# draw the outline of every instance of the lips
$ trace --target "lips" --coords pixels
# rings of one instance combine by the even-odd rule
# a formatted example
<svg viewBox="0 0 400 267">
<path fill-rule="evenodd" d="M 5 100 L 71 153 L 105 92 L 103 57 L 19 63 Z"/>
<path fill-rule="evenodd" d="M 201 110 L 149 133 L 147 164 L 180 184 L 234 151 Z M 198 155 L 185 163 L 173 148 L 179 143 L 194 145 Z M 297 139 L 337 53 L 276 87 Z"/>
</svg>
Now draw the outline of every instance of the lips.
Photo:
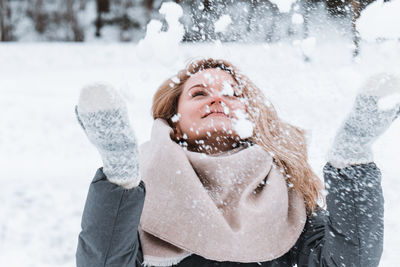
<svg viewBox="0 0 400 267">
<path fill-rule="evenodd" d="M 230 118 L 230 116 L 221 111 L 214 111 L 210 112 L 203 116 L 203 118 L 207 117 L 211 115 L 216 116 L 224 116 L 228 118 Z"/>
</svg>

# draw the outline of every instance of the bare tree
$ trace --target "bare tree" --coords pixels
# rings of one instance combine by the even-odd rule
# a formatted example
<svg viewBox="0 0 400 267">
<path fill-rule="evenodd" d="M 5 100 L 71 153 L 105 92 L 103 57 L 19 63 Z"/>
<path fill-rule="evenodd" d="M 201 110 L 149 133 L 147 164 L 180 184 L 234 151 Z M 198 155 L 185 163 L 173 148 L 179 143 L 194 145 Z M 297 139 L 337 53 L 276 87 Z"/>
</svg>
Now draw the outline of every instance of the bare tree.
<svg viewBox="0 0 400 267">
<path fill-rule="evenodd" d="M 13 40 L 12 30 L 13 28 L 11 21 L 12 10 L 7 0 L 0 0 L 0 25 L 1 37 L 1 41 L 9 41 Z"/>
<path fill-rule="evenodd" d="M 45 32 L 46 27 L 48 20 L 49 14 L 46 14 L 43 9 L 44 9 L 43 4 L 43 0 L 31 0 L 31 5 L 33 9 L 29 11 L 28 11 L 30 16 L 32 17 L 36 31 L 41 34 Z"/>
<path fill-rule="evenodd" d="M 151 20 L 151 16 L 153 11 L 154 5 L 154 0 L 143 0 L 143 6 L 145 10 L 145 12 L 146 20 L 149 21 Z"/>
<path fill-rule="evenodd" d="M 304 38 L 308 37 L 308 25 L 311 11 L 317 2 L 318 3 L 323 2 L 325 5 L 330 15 L 335 16 L 333 17 L 348 16 L 351 20 L 351 26 L 354 46 L 353 55 L 356 56 L 359 54 L 359 47 L 360 37 L 356 25 L 362 11 L 370 4 L 376 0 L 300 0 L 301 4 L 302 11 L 304 18 Z M 385 3 L 391 0 L 384 0 Z"/>
<path fill-rule="evenodd" d="M 143 0 L 143 5 L 147 11 L 151 12 L 153 8 L 154 0 Z"/>
<path fill-rule="evenodd" d="M 217 1 L 209 0 L 202 0 L 203 8 L 199 21 L 199 24 L 202 31 L 200 37 L 200 39 L 209 41 L 210 40 L 214 40 L 215 38 L 215 29 L 214 24 L 216 19 L 216 15 L 215 13 L 216 9 L 215 6 L 217 5 Z"/>
<path fill-rule="evenodd" d="M 279 10 L 276 4 L 274 4 L 268 0 L 249 0 L 250 6 L 247 18 L 247 31 L 251 33 L 254 29 L 253 25 L 258 23 L 258 26 L 265 26 L 262 22 L 255 20 L 260 18 L 262 16 L 266 14 L 260 11 L 267 9 L 271 14 L 270 18 L 271 24 L 268 29 L 264 28 L 264 36 L 262 40 L 263 41 L 271 42 L 275 40 L 276 36 L 274 36 L 276 27 L 277 19 L 279 15 Z"/>
<path fill-rule="evenodd" d="M 102 36 L 101 35 L 101 29 L 103 25 L 102 14 L 110 11 L 110 0 L 96 0 L 97 10 L 97 16 L 95 24 L 96 26 L 96 30 L 95 35 L 98 37 Z"/>
<path fill-rule="evenodd" d="M 0 25 L 1 37 L 1 41 L 5 41 L 6 37 L 5 39 L 5 23 L 4 19 L 5 20 L 3 12 L 4 14 L 5 12 L 4 13 L 5 5 L 4 0 L 0 0 Z"/>
<path fill-rule="evenodd" d="M 355 46 L 354 55 L 356 57 L 359 53 L 360 48 L 359 46 L 360 38 L 356 25 L 357 25 L 357 21 L 361 15 L 361 11 L 367 7 L 370 4 L 376 0 L 351 0 L 352 20 L 353 41 Z M 391 0 L 384 0 L 384 2 L 388 2 Z"/>
<path fill-rule="evenodd" d="M 80 26 L 77 19 L 77 14 L 76 14 L 78 10 L 75 7 L 75 0 L 67 0 L 66 5 L 67 3 L 67 8 L 65 17 L 66 17 L 67 22 L 70 24 L 73 35 L 73 40 L 76 41 L 84 41 L 84 35 L 83 30 Z"/>
</svg>

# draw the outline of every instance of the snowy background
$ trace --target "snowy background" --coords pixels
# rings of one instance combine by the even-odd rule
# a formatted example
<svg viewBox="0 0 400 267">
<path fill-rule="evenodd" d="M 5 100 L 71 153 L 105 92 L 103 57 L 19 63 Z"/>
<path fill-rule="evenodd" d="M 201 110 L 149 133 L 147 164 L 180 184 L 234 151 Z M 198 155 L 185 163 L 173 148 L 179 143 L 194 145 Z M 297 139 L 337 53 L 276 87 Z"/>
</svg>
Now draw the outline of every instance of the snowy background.
<svg viewBox="0 0 400 267">
<path fill-rule="evenodd" d="M 307 40 L 284 40 L 272 43 L 245 44 L 216 42 L 212 43 L 179 43 L 183 33 L 181 26 L 176 20 L 181 9 L 171 6 L 164 10 L 170 17 L 168 32 L 161 32 L 157 21 L 151 22 L 145 38 L 137 44 L 125 43 L 90 42 L 85 44 L 67 43 L 0 43 L 0 246 L 0 266 L 21 267 L 73 266 L 82 212 L 88 188 L 96 169 L 101 166 L 101 160 L 95 148 L 89 142 L 75 119 L 74 109 L 81 87 L 94 81 L 105 81 L 115 85 L 123 94 L 128 102 L 131 119 L 140 144 L 149 139 L 152 122 L 150 112 L 152 97 L 160 83 L 180 69 L 189 59 L 206 56 L 228 59 L 234 63 L 256 83 L 275 106 L 282 118 L 307 130 L 309 139 L 309 158 L 313 168 L 321 177 L 326 154 L 333 140 L 335 132 L 351 107 L 359 87 L 369 75 L 380 72 L 400 73 L 400 47 L 398 27 L 393 27 L 393 20 L 388 22 L 388 17 L 400 12 L 399 0 L 394 0 L 390 9 L 379 0 L 364 11 L 369 13 L 360 19 L 360 32 L 364 35 L 359 56 L 353 59 L 353 46 L 350 35 L 339 34 L 335 25 L 314 28 Z M 400 148 L 400 119 L 373 145 L 375 159 L 383 174 L 383 187 L 385 199 L 385 228 L 384 251 L 380 266 L 397 266 L 400 261 L 399 248 L 400 237 L 397 231 L 400 224 L 400 169 L 398 152 Z M 226 16 L 217 25 L 222 32 L 230 22 Z M 378 23 L 383 27 L 366 27 Z M 306 54 L 311 61 L 303 61 Z"/>
</svg>

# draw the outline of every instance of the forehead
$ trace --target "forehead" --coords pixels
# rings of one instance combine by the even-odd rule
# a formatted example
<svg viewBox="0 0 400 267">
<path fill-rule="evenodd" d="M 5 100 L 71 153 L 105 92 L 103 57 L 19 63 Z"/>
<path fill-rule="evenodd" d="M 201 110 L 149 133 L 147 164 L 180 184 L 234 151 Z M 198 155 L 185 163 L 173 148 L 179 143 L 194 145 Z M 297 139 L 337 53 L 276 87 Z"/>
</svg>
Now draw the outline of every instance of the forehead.
<svg viewBox="0 0 400 267">
<path fill-rule="evenodd" d="M 204 84 L 211 85 L 221 83 L 225 81 L 237 83 L 234 79 L 231 74 L 230 74 L 226 71 L 219 69 L 213 68 L 211 69 L 206 69 L 196 73 L 187 80 L 184 85 L 184 90 L 191 87 L 192 85 L 206 83 Z"/>
</svg>

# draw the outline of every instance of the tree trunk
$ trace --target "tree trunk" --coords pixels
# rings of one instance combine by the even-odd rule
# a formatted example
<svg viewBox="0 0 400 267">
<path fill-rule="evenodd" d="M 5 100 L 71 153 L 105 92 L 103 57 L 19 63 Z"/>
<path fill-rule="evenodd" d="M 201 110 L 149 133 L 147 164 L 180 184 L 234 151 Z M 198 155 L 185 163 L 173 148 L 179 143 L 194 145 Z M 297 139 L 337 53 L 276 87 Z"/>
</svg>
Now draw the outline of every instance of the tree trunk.
<svg viewBox="0 0 400 267">
<path fill-rule="evenodd" d="M 11 22 L 12 15 L 12 11 L 6 0 L 0 0 L 0 28 L 1 34 L 0 38 L 2 42 L 7 41 L 11 41 L 13 40 L 13 36 L 12 32 L 13 26 Z"/>
<path fill-rule="evenodd" d="M 45 32 L 46 28 L 46 15 L 48 15 L 43 12 L 43 0 L 36 0 L 35 3 L 33 18 L 34 18 L 35 27 L 38 33 L 42 34 Z"/>
<path fill-rule="evenodd" d="M 106 13 L 110 11 L 110 0 L 96 0 L 97 8 L 98 12 L 104 12 Z"/>
<path fill-rule="evenodd" d="M 97 10 L 97 17 L 95 22 L 96 30 L 95 35 L 96 37 L 100 37 L 101 35 L 101 29 L 103 25 L 102 16 L 103 11 L 105 13 L 110 11 L 110 1 L 108 0 L 96 0 Z"/>
<path fill-rule="evenodd" d="M 86 0 L 80 0 L 79 3 L 79 10 L 84 11 L 86 8 Z"/>
<path fill-rule="evenodd" d="M 353 56 L 357 56 L 359 53 L 359 47 L 360 37 L 356 26 L 357 20 L 360 16 L 360 4 L 358 0 L 352 0 L 351 4 L 352 10 L 352 26 L 353 38 L 353 42 L 355 47 L 353 52 Z"/>
<path fill-rule="evenodd" d="M 145 8 L 147 12 L 151 12 L 153 8 L 154 0 L 143 0 L 143 5 Z"/>
<path fill-rule="evenodd" d="M 210 12 L 212 9 L 212 0 L 203 0 L 204 10 L 206 12 Z"/>
<path fill-rule="evenodd" d="M 5 41 L 5 27 L 4 14 L 2 14 L 6 12 L 4 12 L 5 6 L 4 0 L 0 0 L 0 27 L 1 37 L 1 41 Z"/>
<path fill-rule="evenodd" d="M 84 41 L 84 35 L 83 31 L 80 26 L 77 20 L 77 16 L 76 16 L 74 7 L 75 1 L 76 0 L 67 0 L 67 13 L 66 17 L 69 24 L 70 24 L 73 35 L 73 40 L 76 41 Z"/>
</svg>

